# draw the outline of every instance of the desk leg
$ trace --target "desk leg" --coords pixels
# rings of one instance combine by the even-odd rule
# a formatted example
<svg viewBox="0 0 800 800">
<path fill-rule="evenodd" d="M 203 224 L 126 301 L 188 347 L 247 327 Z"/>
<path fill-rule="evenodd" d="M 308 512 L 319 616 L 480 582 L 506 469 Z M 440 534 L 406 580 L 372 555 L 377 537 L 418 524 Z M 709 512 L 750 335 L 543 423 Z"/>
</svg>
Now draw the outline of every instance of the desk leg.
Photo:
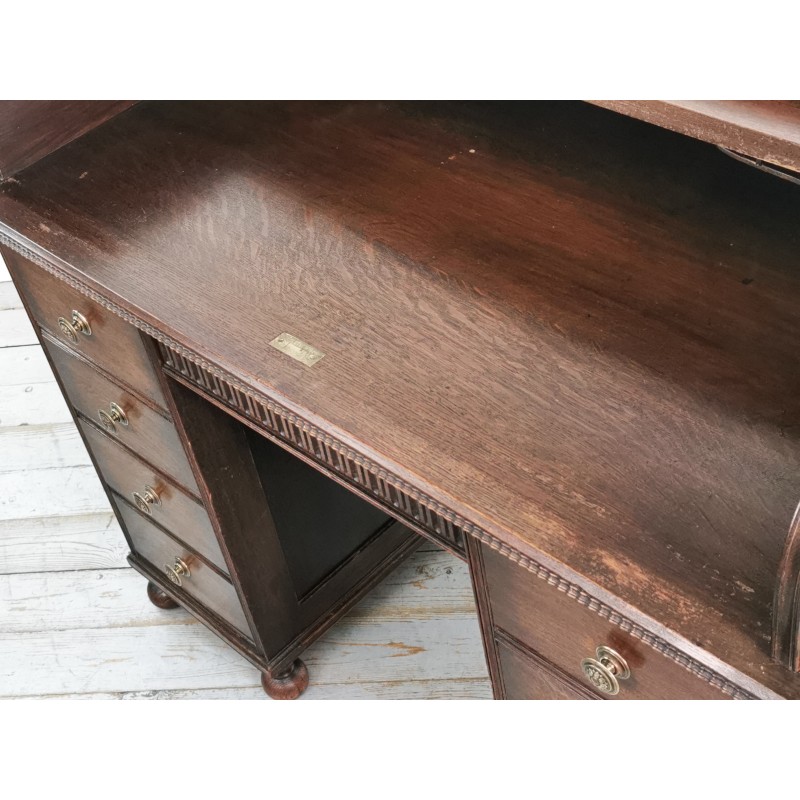
<svg viewBox="0 0 800 800">
<path fill-rule="evenodd" d="M 158 586 L 148 580 L 147 587 L 147 594 L 148 598 L 153 605 L 161 609 L 168 610 L 178 608 L 179 604 L 177 603 Z"/>
<path fill-rule="evenodd" d="M 261 679 L 262 687 L 270 698 L 278 700 L 292 700 L 298 698 L 309 685 L 309 674 L 306 666 L 302 660 L 296 659 L 288 670 L 278 675 L 273 675 L 268 672 L 263 672 Z"/>
</svg>

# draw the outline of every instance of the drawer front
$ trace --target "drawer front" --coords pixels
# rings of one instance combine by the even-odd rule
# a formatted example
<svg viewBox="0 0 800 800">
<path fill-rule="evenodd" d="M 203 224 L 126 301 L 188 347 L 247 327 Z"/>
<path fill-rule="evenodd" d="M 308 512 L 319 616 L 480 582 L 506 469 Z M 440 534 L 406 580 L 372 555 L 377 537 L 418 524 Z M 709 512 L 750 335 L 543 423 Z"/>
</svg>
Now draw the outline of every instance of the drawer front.
<svg viewBox="0 0 800 800">
<path fill-rule="evenodd" d="M 106 483 L 129 503 L 138 504 L 133 493 L 139 493 L 140 500 L 149 511 L 153 521 L 165 528 L 209 561 L 227 573 L 227 568 L 208 516 L 202 505 L 180 489 L 176 485 L 120 447 L 115 441 L 98 429 L 81 420 L 79 424 Z M 147 503 L 148 488 L 154 492 L 158 499 L 158 503 Z"/>
<path fill-rule="evenodd" d="M 623 657 L 632 673 L 628 679 L 619 681 L 618 699 L 731 699 L 727 695 L 588 609 L 522 567 L 487 547 L 481 547 L 493 624 L 513 637 L 588 688 L 597 691 L 583 673 L 581 662 L 588 658 L 596 658 L 596 650 L 600 645 L 609 648 Z"/>
<path fill-rule="evenodd" d="M 595 695 L 551 668 L 544 662 L 529 655 L 519 648 L 501 639 L 497 641 L 498 655 L 505 694 L 504 700 L 574 700 L 597 699 Z"/>
<path fill-rule="evenodd" d="M 166 406 L 156 373 L 138 330 L 122 319 L 76 291 L 62 281 L 15 253 L 7 251 L 6 261 L 16 285 L 25 298 L 36 321 L 56 338 L 71 347 L 162 408 Z M 63 331 L 59 324 L 60 318 L 71 324 L 73 311 L 82 316 L 89 326 L 90 336 L 79 332 L 72 334 L 67 326 Z"/>
<path fill-rule="evenodd" d="M 167 578 L 168 567 L 174 568 L 182 562 L 188 569 L 188 574 L 178 574 L 177 579 L 181 581 L 176 591 L 184 592 L 252 640 L 250 629 L 233 585 L 209 567 L 199 558 L 150 522 L 124 500 L 118 499 L 117 504 L 123 522 L 137 555 L 149 562 L 155 569 Z"/>
<path fill-rule="evenodd" d="M 198 496 L 199 491 L 186 455 L 173 423 L 103 375 L 90 363 L 80 358 L 45 335 L 43 341 L 64 386 L 68 399 L 76 410 L 97 424 L 101 424 L 110 436 L 130 448 Z M 112 419 L 114 411 L 123 413 L 126 423 Z M 112 402 L 119 408 L 112 409 Z"/>
</svg>

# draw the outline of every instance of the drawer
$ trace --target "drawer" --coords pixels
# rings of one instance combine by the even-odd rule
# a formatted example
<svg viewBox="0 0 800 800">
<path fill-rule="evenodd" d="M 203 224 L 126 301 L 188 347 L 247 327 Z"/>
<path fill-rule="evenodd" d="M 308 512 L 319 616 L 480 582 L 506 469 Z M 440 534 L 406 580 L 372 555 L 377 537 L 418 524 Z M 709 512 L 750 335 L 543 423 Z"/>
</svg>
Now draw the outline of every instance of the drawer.
<svg viewBox="0 0 800 800">
<path fill-rule="evenodd" d="M 105 481 L 112 489 L 128 501 L 147 509 L 152 519 L 227 574 L 227 568 L 208 516 L 202 505 L 161 474 L 126 451 L 107 435 L 97 428 L 81 420 L 79 424 Z M 157 497 L 157 502 L 145 502 L 150 499 L 149 490 Z M 134 499 L 134 493 L 138 493 L 139 500 Z"/>
<path fill-rule="evenodd" d="M 188 570 L 188 575 L 179 573 L 171 583 L 178 586 L 177 591 L 185 593 L 251 639 L 252 635 L 234 586 L 181 544 L 150 522 L 124 500 L 118 498 L 117 507 L 136 554 L 150 563 L 154 569 L 167 579 L 169 568 L 175 569 L 181 561 Z"/>
<path fill-rule="evenodd" d="M 598 699 L 596 695 L 557 671 L 545 662 L 535 657 L 509 642 L 499 639 L 497 643 L 498 655 L 506 699 L 521 700 L 575 700 Z"/>
<path fill-rule="evenodd" d="M 596 690 L 584 674 L 581 665 L 583 659 L 596 658 L 596 650 L 600 645 L 609 648 L 623 657 L 631 672 L 630 677 L 619 682 L 618 699 L 731 699 L 727 695 L 588 609 L 522 567 L 487 547 L 481 547 L 493 624 L 588 688 Z"/>
<path fill-rule="evenodd" d="M 6 260 L 10 272 L 19 290 L 27 302 L 35 319 L 43 328 L 68 345 L 162 408 L 166 406 L 156 372 L 137 328 L 76 291 L 62 281 L 13 252 L 7 251 Z M 88 322 L 90 334 L 73 333 L 67 325 L 62 329 L 59 324 L 60 318 L 71 324 L 73 311 L 80 315 Z"/>
<path fill-rule="evenodd" d="M 43 341 L 63 384 L 67 397 L 75 409 L 98 424 L 102 425 L 108 434 L 172 477 L 180 484 L 199 496 L 199 491 L 186 455 L 173 423 L 99 372 L 94 365 L 84 360 L 45 335 Z M 111 419 L 111 403 L 117 404 L 117 413 L 123 412 L 127 424 Z"/>
</svg>

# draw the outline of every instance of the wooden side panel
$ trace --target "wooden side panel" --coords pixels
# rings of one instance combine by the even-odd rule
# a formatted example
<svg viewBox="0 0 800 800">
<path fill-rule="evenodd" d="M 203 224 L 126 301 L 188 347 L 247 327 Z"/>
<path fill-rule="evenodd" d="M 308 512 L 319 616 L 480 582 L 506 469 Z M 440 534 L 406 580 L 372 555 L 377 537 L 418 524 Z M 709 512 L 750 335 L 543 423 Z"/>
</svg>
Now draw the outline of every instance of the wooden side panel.
<svg viewBox="0 0 800 800">
<path fill-rule="evenodd" d="M 0 181 L 6 180 L 24 168 L 84 134 L 133 105 L 135 101 L 110 100 L 106 101 L 81 101 L 73 100 L 15 101 L 0 101 Z"/>
<path fill-rule="evenodd" d="M 231 416 L 177 382 L 169 381 L 168 385 L 176 423 L 197 466 L 198 481 L 222 547 L 226 551 L 232 578 L 252 622 L 252 628 L 273 672 L 281 672 L 313 641 L 338 619 L 379 580 L 417 546 L 420 540 L 398 523 L 390 522 L 371 537 L 331 574 L 326 576 L 309 592 L 297 585 L 288 563 L 248 440 L 247 428 Z M 303 535 L 302 531 L 284 531 L 282 536 Z"/>
</svg>

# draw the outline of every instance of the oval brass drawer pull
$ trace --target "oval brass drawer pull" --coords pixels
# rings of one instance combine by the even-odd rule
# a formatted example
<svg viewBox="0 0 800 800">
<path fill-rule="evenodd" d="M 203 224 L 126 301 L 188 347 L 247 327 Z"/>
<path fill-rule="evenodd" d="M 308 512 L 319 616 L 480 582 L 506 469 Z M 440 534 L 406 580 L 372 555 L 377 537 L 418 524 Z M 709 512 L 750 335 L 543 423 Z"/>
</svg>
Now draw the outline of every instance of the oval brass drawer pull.
<svg viewBox="0 0 800 800">
<path fill-rule="evenodd" d="M 132 494 L 136 507 L 141 511 L 149 516 L 152 515 L 152 506 L 161 506 L 161 502 L 158 492 L 147 484 L 142 492 L 133 492 Z"/>
<path fill-rule="evenodd" d="M 174 565 L 166 564 L 164 568 L 167 576 L 170 581 L 177 586 L 182 586 L 182 579 L 187 579 L 191 577 L 191 573 L 187 564 L 180 558 L 176 556 Z"/>
<path fill-rule="evenodd" d="M 64 337 L 74 344 L 79 343 L 79 333 L 87 337 L 92 335 L 91 327 L 85 316 L 76 310 L 72 310 L 71 319 L 69 320 L 64 317 L 58 318 L 58 325 L 60 330 Z"/>
<path fill-rule="evenodd" d="M 125 412 L 117 403 L 111 402 L 109 406 L 109 411 L 102 409 L 98 409 L 98 417 L 103 427 L 108 431 L 112 433 L 116 432 L 116 425 L 119 424 L 126 427 L 130 424 Z"/>
<path fill-rule="evenodd" d="M 581 665 L 582 670 L 587 679 L 599 690 L 610 695 L 617 695 L 620 690 L 619 680 L 624 680 L 629 678 L 631 674 L 625 659 L 615 651 L 605 646 L 599 646 L 596 650 L 596 658 L 587 658 L 582 660 Z"/>
</svg>

